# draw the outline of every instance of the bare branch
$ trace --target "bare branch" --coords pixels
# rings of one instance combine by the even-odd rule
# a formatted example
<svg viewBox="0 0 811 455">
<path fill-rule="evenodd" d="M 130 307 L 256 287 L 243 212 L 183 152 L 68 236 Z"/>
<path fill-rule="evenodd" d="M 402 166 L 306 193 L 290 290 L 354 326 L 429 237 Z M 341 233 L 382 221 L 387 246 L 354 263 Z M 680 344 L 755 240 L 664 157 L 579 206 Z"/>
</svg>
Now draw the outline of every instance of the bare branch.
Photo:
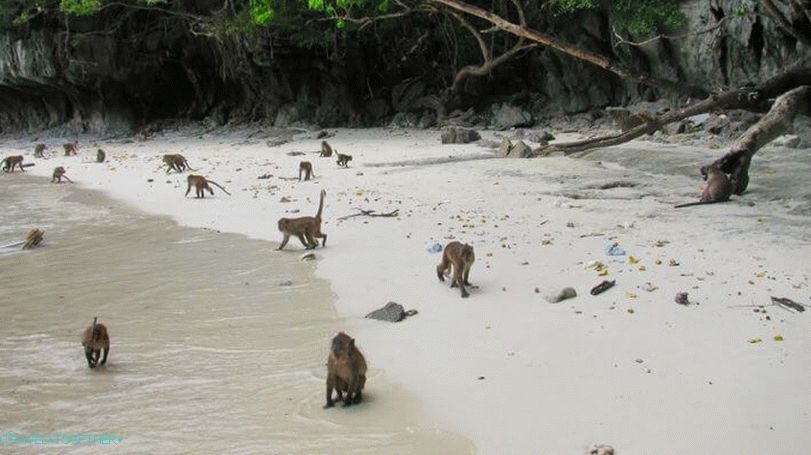
<svg viewBox="0 0 811 455">
<path fill-rule="evenodd" d="M 656 36 L 640 42 L 634 42 L 626 40 L 618 33 L 616 29 L 612 27 L 613 34 L 618 40 L 614 45 L 615 48 L 621 45 L 642 46 L 661 39 L 672 40 L 679 40 L 694 36 L 698 36 L 704 34 L 709 33 L 718 29 L 733 16 L 725 16 L 713 26 L 699 31 L 677 35 L 660 34 Z"/>
<path fill-rule="evenodd" d="M 785 32 L 793 37 L 798 41 L 807 46 L 811 46 L 811 37 L 801 31 L 796 29 L 786 17 L 780 9 L 774 4 L 772 0 L 761 0 L 761 2 L 771 16 Z"/>
</svg>

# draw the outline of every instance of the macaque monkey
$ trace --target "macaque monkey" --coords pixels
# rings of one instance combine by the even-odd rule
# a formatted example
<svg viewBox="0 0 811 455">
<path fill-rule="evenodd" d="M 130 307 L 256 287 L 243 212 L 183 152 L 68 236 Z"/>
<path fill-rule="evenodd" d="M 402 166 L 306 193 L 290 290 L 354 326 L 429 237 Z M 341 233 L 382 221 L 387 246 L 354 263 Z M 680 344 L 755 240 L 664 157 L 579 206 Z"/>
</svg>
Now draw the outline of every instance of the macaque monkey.
<svg viewBox="0 0 811 455">
<path fill-rule="evenodd" d="M 321 146 L 320 158 L 321 157 L 331 157 L 333 153 L 333 149 L 331 147 L 326 141 L 322 141 Z"/>
<path fill-rule="evenodd" d="M 65 174 L 66 174 L 64 167 L 60 166 L 59 166 L 54 169 L 52 176 L 52 183 L 61 183 L 62 178 L 66 179 L 68 182 L 73 183 Z"/>
<path fill-rule="evenodd" d="M 35 145 L 34 152 L 33 156 L 36 158 L 45 158 L 44 153 L 44 152 L 47 148 L 47 144 L 40 143 Z"/>
<path fill-rule="evenodd" d="M 20 171 L 25 172 L 22 165 L 23 159 L 24 159 L 22 155 L 18 155 L 14 156 L 8 156 L 1 161 L 3 171 L 8 172 L 13 172 L 15 167 L 18 167 Z"/>
<path fill-rule="evenodd" d="M 337 164 L 340 166 L 348 168 L 348 162 L 352 160 L 352 156 L 350 155 L 339 153 L 336 150 L 337 158 Z"/>
<path fill-rule="evenodd" d="M 441 263 L 437 267 L 437 275 L 440 281 L 445 281 L 444 276 L 452 266 L 453 272 L 451 287 L 459 287 L 461 290 L 461 297 L 466 298 L 470 295 L 465 288 L 466 285 L 471 286 L 469 282 L 469 271 L 475 260 L 473 247 L 467 244 L 463 244 L 457 241 L 454 241 L 447 244 L 444 250 Z"/>
<path fill-rule="evenodd" d="M 324 408 L 329 408 L 334 406 L 332 394 L 334 388 L 337 392 L 337 399 L 344 402 L 344 406 L 360 403 L 362 399 L 362 390 L 365 386 L 367 366 L 364 357 L 355 345 L 355 340 L 342 331 L 333 338 L 327 362 L 326 401 Z"/>
<path fill-rule="evenodd" d="M 175 170 L 178 173 L 182 173 L 188 168 L 189 170 L 196 171 L 195 169 L 191 168 L 188 162 L 184 156 L 180 154 L 164 154 L 163 157 L 163 163 L 167 165 L 167 175 L 171 170 Z"/>
<path fill-rule="evenodd" d="M 189 175 L 187 178 L 188 186 L 184 197 L 188 195 L 192 187 L 195 186 L 197 198 L 204 198 L 205 190 L 208 190 L 213 197 L 214 194 L 213 189 L 209 185 L 209 183 L 215 185 L 228 195 L 231 195 L 226 189 L 217 183 L 202 176 L 198 175 Z"/>
<path fill-rule="evenodd" d="M 37 228 L 33 228 L 29 230 L 26 236 L 22 249 L 27 249 L 31 248 L 40 244 L 44 238 L 44 232 Z"/>
<path fill-rule="evenodd" d="M 97 318 L 94 318 L 92 325 L 83 331 L 82 342 L 87 360 L 90 368 L 94 368 L 98 365 L 105 365 L 110 349 L 110 341 L 107 329 L 103 324 L 97 322 Z M 99 364 L 99 359 L 102 348 L 104 351 L 103 357 Z"/>
<path fill-rule="evenodd" d="M 299 168 L 299 181 L 301 181 L 302 173 L 303 171 L 305 181 L 310 180 L 311 177 L 315 177 L 313 169 L 312 163 L 308 161 L 301 161 Z"/>
<path fill-rule="evenodd" d="M 283 232 L 283 239 L 277 250 L 282 250 L 286 245 L 292 235 L 297 236 L 306 249 L 314 249 L 318 244 L 317 238 L 322 238 L 322 247 L 326 246 L 327 236 L 321 232 L 321 218 L 326 191 L 322 189 L 320 196 L 320 201 L 318 211 L 314 217 L 307 216 L 295 218 L 282 218 L 278 220 L 278 227 L 279 231 Z"/>
<path fill-rule="evenodd" d="M 96 160 L 98 163 L 102 163 L 105 161 L 106 157 L 106 154 L 100 147 L 97 151 L 97 156 Z"/>
<path fill-rule="evenodd" d="M 696 202 L 682 204 L 674 206 L 674 208 L 679 208 L 697 205 L 709 204 L 728 201 L 734 190 L 735 185 L 729 177 L 722 171 L 718 165 L 714 164 L 706 168 L 706 178 L 707 182 L 701 194 L 700 201 Z"/>
<path fill-rule="evenodd" d="M 71 143 L 64 143 L 63 146 L 65 154 L 64 156 L 78 155 L 77 154 L 79 148 L 78 141 L 77 139 L 76 141 L 75 141 Z"/>
</svg>

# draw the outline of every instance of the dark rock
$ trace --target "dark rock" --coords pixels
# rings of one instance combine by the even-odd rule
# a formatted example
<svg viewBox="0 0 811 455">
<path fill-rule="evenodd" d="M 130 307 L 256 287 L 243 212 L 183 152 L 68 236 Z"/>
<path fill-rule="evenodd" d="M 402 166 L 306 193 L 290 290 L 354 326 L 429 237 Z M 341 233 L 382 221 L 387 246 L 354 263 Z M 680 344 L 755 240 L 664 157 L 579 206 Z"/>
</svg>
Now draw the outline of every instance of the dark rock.
<svg viewBox="0 0 811 455">
<path fill-rule="evenodd" d="M 503 103 L 499 107 L 495 108 L 492 123 L 493 127 L 497 129 L 507 129 L 515 127 L 531 125 L 533 120 L 531 114 L 516 106 L 507 103 Z"/>
<path fill-rule="evenodd" d="M 517 141 L 511 148 L 508 156 L 511 158 L 527 158 L 532 156 L 532 149 L 528 146 L 522 141 Z"/>
<path fill-rule="evenodd" d="M 441 138 L 442 144 L 464 144 L 477 141 L 482 138 L 475 130 L 451 126 L 442 131 Z"/>
<path fill-rule="evenodd" d="M 433 127 L 436 123 L 436 114 L 430 111 L 425 111 L 422 115 L 417 125 L 418 128 L 425 129 Z"/>
<path fill-rule="evenodd" d="M 388 302 L 384 307 L 369 313 L 364 317 L 366 318 L 391 322 L 398 322 L 402 320 L 406 317 L 406 312 L 403 307 L 403 306 L 395 302 Z"/>
</svg>

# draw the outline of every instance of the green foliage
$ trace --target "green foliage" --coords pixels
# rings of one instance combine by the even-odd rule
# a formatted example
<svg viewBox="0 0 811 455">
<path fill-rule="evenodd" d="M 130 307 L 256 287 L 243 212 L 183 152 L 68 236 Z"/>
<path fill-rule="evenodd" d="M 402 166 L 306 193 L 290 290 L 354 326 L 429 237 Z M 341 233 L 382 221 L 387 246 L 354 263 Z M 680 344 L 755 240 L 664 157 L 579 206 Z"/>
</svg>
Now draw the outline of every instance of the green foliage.
<svg viewBox="0 0 811 455">
<path fill-rule="evenodd" d="M 562 13 L 571 13 L 581 10 L 599 8 L 607 12 L 613 24 L 622 30 L 637 34 L 651 33 L 661 26 L 676 27 L 683 25 L 685 20 L 683 13 L 679 10 L 676 0 L 549 0 L 551 5 L 555 7 Z"/>
<path fill-rule="evenodd" d="M 59 6 L 60 10 L 67 14 L 82 16 L 87 16 L 96 13 L 101 6 L 101 0 L 60 0 L 60 4 Z"/>
<path fill-rule="evenodd" d="M 0 0 L 0 29 L 9 27 L 22 25 L 26 23 L 31 19 L 44 11 L 44 5 L 41 1 L 19 0 Z"/>
</svg>

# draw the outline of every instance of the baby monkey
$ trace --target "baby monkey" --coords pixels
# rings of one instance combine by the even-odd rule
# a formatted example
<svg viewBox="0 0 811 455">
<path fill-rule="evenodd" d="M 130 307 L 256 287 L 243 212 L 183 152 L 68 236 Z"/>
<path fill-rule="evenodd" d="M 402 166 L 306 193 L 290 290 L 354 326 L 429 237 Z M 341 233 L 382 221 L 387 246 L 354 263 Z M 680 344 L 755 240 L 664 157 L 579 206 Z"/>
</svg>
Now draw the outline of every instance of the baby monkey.
<svg viewBox="0 0 811 455">
<path fill-rule="evenodd" d="M 331 147 L 326 141 L 322 141 L 321 146 L 320 158 L 321 157 L 331 157 L 333 153 L 333 149 Z"/>
<path fill-rule="evenodd" d="M 231 195 L 226 189 L 217 183 L 202 176 L 198 175 L 189 175 L 187 178 L 188 186 L 184 197 L 188 195 L 193 185 L 196 190 L 196 198 L 204 198 L 205 190 L 208 190 L 211 195 L 214 195 L 213 189 L 209 185 L 209 183 L 215 185 L 228 195 Z"/>
<path fill-rule="evenodd" d="M 16 165 L 20 171 L 25 172 L 22 165 L 23 159 L 24 159 L 22 155 L 18 155 L 14 156 L 8 156 L 1 161 L 3 171 L 8 172 L 13 172 Z"/>
<path fill-rule="evenodd" d="M 362 399 L 362 390 L 365 386 L 367 366 L 364 357 L 355 345 L 355 340 L 342 331 L 333 338 L 327 364 L 326 395 L 326 403 L 324 408 L 329 408 L 334 406 L 332 394 L 334 388 L 337 392 L 337 399 L 344 402 L 344 407 L 359 403 Z"/>
<path fill-rule="evenodd" d="M 470 269 L 475 260 L 474 250 L 472 246 L 456 241 L 454 241 L 447 244 L 444 250 L 442 260 L 436 269 L 439 280 L 444 282 L 444 276 L 452 266 L 453 272 L 451 287 L 459 287 L 461 291 L 461 298 L 466 298 L 470 295 L 464 287 L 472 285 L 468 282 Z"/>
<path fill-rule="evenodd" d="M 71 143 L 64 143 L 63 146 L 65 154 L 63 155 L 66 156 L 77 155 L 78 149 L 79 149 L 78 140 L 75 141 Z"/>
<path fill-rule="evenodd" d="M 310 180 L 311 177 L 315 177 L 313 170 L 312 162 L 307 161 L 301 161 L 299 168 L 299 182 L 302 178 L 302 171 L 304 174 L 304 181 Z"/>
<path fill-rule="evenodd" d="M 687 203 L 674 206 L 674 208 L 679 208 L 697 205 L 709 204 L 728 201 L 735 189 L 735 185 L 731 179 L 720 168 L 716 163 L 706 168 L 706 178 L 707 182 L 698 202 Z"/>
<path fill-rule="evenodd" d="M 343 167 L 348 168 L 348 162 L 352 160 L 352 155 L 343 154 L 336 151 L 337 157 L 337 162 L 338 166 L 342 166 Z"/>
<path fill-rule="evenodd" d="M 85 329 L 82 338 L 82 343 L 87 361 L 90 368 L 94 368 L 98 365 L 105 365 L 110 349 L 110 341 L 107 329 L 103 324 L 97 322 L 97 318 L 95 318 L 91 326 Z M 103 357 L 99 364 L 99 358 L 102 350 L 104 350 Z"/>
<path fill-rule="evenodd" d="M 63 178 L 68 181 L 68 182 L 73 183 L 71 179 L 70 179 L 65 175 L 66 173 L 65 168 L 61 166 L 59 166 L 54 169 L 52 176 L 52 183 L 61 183 L 62 178 Z"/>
</svg>

